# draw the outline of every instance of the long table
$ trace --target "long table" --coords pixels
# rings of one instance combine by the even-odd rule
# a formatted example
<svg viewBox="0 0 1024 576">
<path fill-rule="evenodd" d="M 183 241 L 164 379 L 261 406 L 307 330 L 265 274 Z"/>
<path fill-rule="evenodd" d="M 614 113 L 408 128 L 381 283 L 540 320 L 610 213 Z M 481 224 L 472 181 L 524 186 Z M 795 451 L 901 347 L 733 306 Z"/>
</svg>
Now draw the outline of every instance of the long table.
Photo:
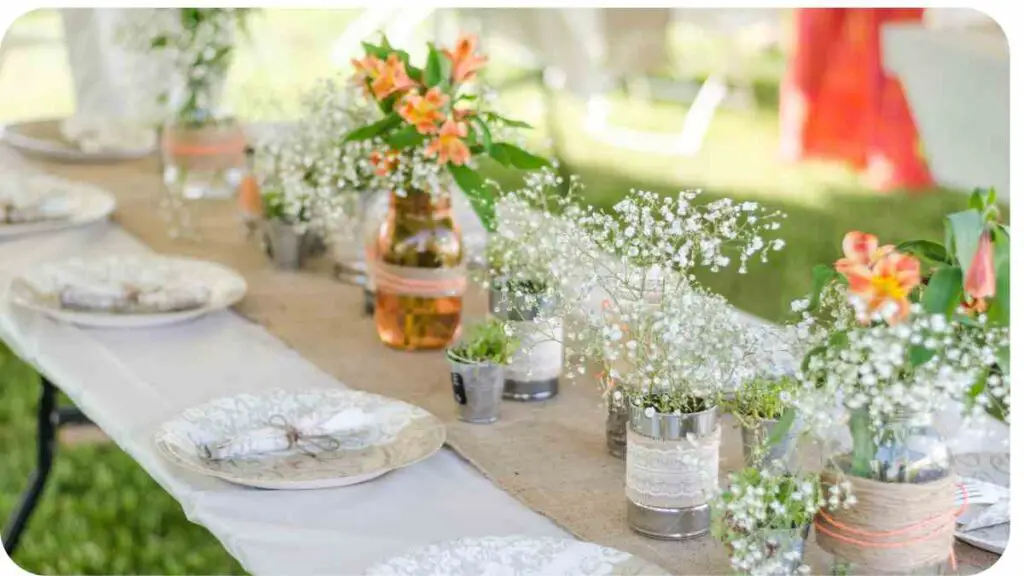
<svg viewBox="0 0 1024 576">
<path fill-rule="evenodd" d="M 208 528 L 248 571 L 257 574 L 353 573 L 372 563 L 418 546 L 459 537 L 512 534 L 567 537 L 570 533 L 637 553 L 681 573 L 729 573 L 722 547 L 707 537 L 682 544 L 655 541 L 631 534 L 625 522 L 622 463 L 604 453 L 601 416 L 592 391 L 568 385 L 557 401 L 536 406 L 509 405 L 499 425 L 476 427 L 451 421 L 454 406 L 440 388 L 444 368 L 435 357 L 391 352 L 369 342 L 369 329 L 355 311 L 359 291 L 313 273 L 284 273 L 271 270 L 255 246 L 245 246 L 239 223 L 237 234 L 187 248 L 190 254 L 218 253 L 248 270 L 253 301 L 263 306 L 241 303 L 245 317 L 228 310 L 186 324 L 147 330 L 103 330 L 72 327 L 5 304 L 0 311 L 0 338 L 70 397 L 80 409 L 180 502 L 189 519 Z M 402 396 L 448 418 L 450 437 L 478 457 L 472 461 L 487 477 L 448 449 L 419 464 L 358 486 L 308 492 L 274 492 L 247 489 L 179 470 L 156 454 L 151 437 L 157 427 L 186 408 L 220 396 L 277 388 L 344 387 L 323 369 L 346 375 L 353 387 Z M 78 255 L 143 252 L 149 248 L 116 223 L 99 223 L 78 229 L 0 241 L 0 291 L 20 272 L 41 262 Z M 132 215 L 123 224 L 166 249 L 185 249 L 184 245 L 159 241 L 154 162 L 148 161 L 117 168 L 78 168 L 29 162 L 0 146 L 0 167 L 4 170 L 47 170 L 82 179 L 110 183 Z M 507 450 L 513 434 L 536 450 L 482 463 L 480 456 L 491 450 Z M 996 557 L 958 544 L 961 566 L 988 567 Z M 723 466 L 737 466 L 738 431 L 723 443 Z M 304 357 L 252 320 L 254 316 L 304 353 Z M 956 448 L 963 453 L 985 447 L 968 437 Z M 348 290 L 333 303 L 343 310 L 326 310 L 321 301 Z M 359 332 L 356 336 L 341 335 L 339 324 Z M 589 510 L 565 506 L 571 500 L 585 503 Z M 402 378 L 421 379 L 411 391 Z M 324 342 L 324 325 L 332 327 L 330 341 Z M 544 515 L 558 519 L 565 531 Z M 821 555 L 812 544 L 808 553 Z"/>
<path fill-rule="evenodd" d="M 160 457 L 151 438 L 158 425 L 190 407 L 223 395 L 272 389 L 339 388 L 345 385 L 320 370 L 261 327 L 228 310 L 177 326 L 139 330 L 89 329 L 62 324 L 5 303 L 0 316 L 0 338 L 56 386 L 181 504 L 189 520 L 207 527 L 248 572 L 256 574 L 291 575 L 357 572 L 373 563 L 418 546 L 459 537 L 517 534 L 566 537 L 566 533 L 546 518 L 520 504 L 447 448 L 420 464 L 390 473 L 372 482 L 340 489 L 309 491 L 267 491 L 244 488 L 182 470 Z M 103 222 L 72 230 L 0 240 L 0 285 L 5 293 L 13 276 L 37 263 L 90 254 L 147 252 L 146 246 L 115 224 Z"/>
</svg>

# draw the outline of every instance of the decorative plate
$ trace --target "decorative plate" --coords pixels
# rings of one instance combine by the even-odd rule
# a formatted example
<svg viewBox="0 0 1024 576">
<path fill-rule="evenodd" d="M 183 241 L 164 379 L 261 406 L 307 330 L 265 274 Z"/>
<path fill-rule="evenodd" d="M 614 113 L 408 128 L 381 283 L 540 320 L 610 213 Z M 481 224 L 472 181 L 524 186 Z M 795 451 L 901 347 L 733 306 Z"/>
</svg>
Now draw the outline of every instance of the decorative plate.
<svg viewBox="0 0 1024 576">
<path fill-rule="evenodd" d="M 156 145 L 136 149 L 108 150 L 89 152 L 84 151 L 64 137 L 61 130 L 62 119 L 49 119 L 8 124 L 0 127 L 0 136 L 13 148 L 27 155 L 52 160 L 74 163 L 107 163 L 139 159 L 153 154 L 157 149 Z"/>
<path fill-rule="evenodd" d="M 956 455 L 953 459 L 953 467 L 958 474 L 966 478 L 972 478 L 1000 486 L 1009 487 L 1010 469 L 1010 455 L 1006 453 L 969 453 Z M 955 534 L 956 538 L 974 546 L 998 554 L 1004 553 L 1008 543 L 1010 531 L 1010 522 L 998 525 L 964 532 L 958 530 Z M 973 512 L 969 507 L 964 517 Z"/>
<path fill-rule="evenodd" d="M 444 444 L 446 432 L 442 421 L 424 409 L 397 400 L 366 392 L 346 390 L 315 389 L 302 391 L 276 390 L 259 394 L 244 394 L 218 399 L 186 411 L 176 419 L 163 425 L 156 433 L 155 442 L 160 452 L 173 462 L 196 473 L 217 477 L 233 483 L 265 489 L 316 489 L 346 486 L 370 480 L 393 470 L 420 462 L 437 452 Z M 224 460 L 211 460 L 203 457 L 202 444 L 196 441 L 196 431 L 222 438 L 233 437 L 266 427 L 268 423 L 281 420 L 291 422 L 314 415 L 335 414 L 356 408 L 368 414 L 387 414 L 373 420 L 372 429 L 357 435 L 365 439 L 356 443 L 344 442 L 341 449 L 311 453 L 293 449 L 268 454 Z"/>
<path fill-rule="evenodd" d="M 151 256 L 110 256 L 87 259 L 78 258 L 39 266 L 13 280 L 9 294 L 12 302 L 18 305 L 44 314 L 57 320 L 83 326 L 114 328 L 137 328 L 163 326 L 190 320 L 231 306 L 243 298 L 247 289 L 246 281 L 239 273 L 217 263 L 180 257 Z M 135 313 L 95 310 L 68 309 L 61 305 L 59 298 L 55 293 L 56 279 L 72 268 L 86 266 L 111 266 L 113 262 L 125 266 L 156 266 L 170 268 L 175 276 L 192 279 L 207 289 L 209 293 L 203 304 L 190 308 L 164 312 L 141 312 Z"/>
<path fill-rule="evenodd" d="M 591 543 L 568 539 L 515 536 L 467 538 L 431 545 L 373 566 L 365 572 L 365 576 L 505 576 L 614 575 L 618 576 L 637 575 L 667 575 L 668 573 L 655 565 L 625 552 Z"/>
<path fill-rule="evenodd" d="M 35 180 L 37 183 L 62 190 L 69 205 L 68 214 L 64 217 L 21 223 L 7 224 L 0 222 L 0 238 L 20 235 L 52 231 L 79 226 L 104 219 L 114 211 L 116 204 L 115 198 L 110 192 L 91 185 L 42 174 L 25 175 L 25 178 Z"/>
</svg>

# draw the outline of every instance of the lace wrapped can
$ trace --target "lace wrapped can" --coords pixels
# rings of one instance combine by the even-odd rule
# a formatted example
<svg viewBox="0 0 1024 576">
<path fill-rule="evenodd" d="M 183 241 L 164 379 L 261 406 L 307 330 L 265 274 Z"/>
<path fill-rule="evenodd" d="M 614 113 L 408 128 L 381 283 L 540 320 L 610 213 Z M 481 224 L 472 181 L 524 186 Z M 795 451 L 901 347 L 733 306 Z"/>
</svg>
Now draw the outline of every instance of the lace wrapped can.
<svg viewBox="0 0 1024 576">
<path fill-rule="evenodd" d="M 503 398 L 522 401 L 542 400 L 554 397 L 557 393 L 563 362 L 562 319 L 551 315 L 555 302 L 548 296 L 528 297 L 502 292 L 500 279 L 489 291 L 489 309 L 496 316 L 508 322 L 521 344 L 505 371 Z"/>
<path fill-rule="evenodd" d="M 468 363 L 448 353 L 447 357 L 451 365 L 451 378 L 454 399 L 457 405 L 459 419 L 471 423 L 487 424 L 495 422 L 499 419 L 504 379 L 504 366 L 490 363 Z"/>
<path fill-rule="evenodd" d="M 627 431 L 626 474 L 627 517 L 631 529 L 641 534 L 660 539 L 680 540 L 700 536 L 708 532 L 711 518 L 707 500 L 718 486 L 718 467 L 721 432 L 717 406 L 694 414 L 661 414 L 656 412 L 648 416 L 642 406 L 629 405 L 629 427 Z"/>
</svg>

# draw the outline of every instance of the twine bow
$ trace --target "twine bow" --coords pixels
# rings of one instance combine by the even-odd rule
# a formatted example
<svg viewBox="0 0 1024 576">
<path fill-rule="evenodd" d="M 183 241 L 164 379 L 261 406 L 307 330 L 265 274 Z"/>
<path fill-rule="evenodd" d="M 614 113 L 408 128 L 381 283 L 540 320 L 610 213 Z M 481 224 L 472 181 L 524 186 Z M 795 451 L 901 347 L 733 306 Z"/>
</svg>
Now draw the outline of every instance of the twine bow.
<svg viewBox="0 0 1024 576">
<path fill-rule="evenodd" d="M 288 442 L 288 450 L 296 448 L 306 455 L 317 459 L 317 452 L 328 451 L 337 451 L 341 446 L 341 441 L 329 434 L 306 434 L 292 424 L 281 414 L 275 414 L 268 419 L 268 425 L 283 431 Z"/>
</svg>

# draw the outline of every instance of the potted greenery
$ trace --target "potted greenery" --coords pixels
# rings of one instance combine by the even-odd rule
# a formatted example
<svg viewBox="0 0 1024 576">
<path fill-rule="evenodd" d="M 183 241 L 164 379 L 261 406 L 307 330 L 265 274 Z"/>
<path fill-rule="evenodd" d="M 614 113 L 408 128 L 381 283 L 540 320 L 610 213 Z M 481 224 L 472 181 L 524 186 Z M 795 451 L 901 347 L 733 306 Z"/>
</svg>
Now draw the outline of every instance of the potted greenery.
<svg viewBox="0 0 1024 576">
<path fill-rule="evenodd" d="M 739 574 L 781 576 L 808 573 L 808 568 L 803 563 L 803 553 L 810 526 L 819 510 L 826 503 L 817 474 L 807 473 L 796 475 L 786 474 L 777 465 L 764 468 L 749 467 L 730 475 L 728 485 L 711 500 L 712 518 L 712 535 L 727 547 L 732 567 Z M 837 505 L 852 504 L 855 500 L 850 496 L 837 496 Z"/>
<path fill-rule="evenodd" d="M 741 430 L 744 459 L 747 466 L 765 466 L 776 461 L 781 461 L 788 467 L 796 432 L 795 428 L 789 427 L 781 438 L 773 438 L 773 433 L 800 387 L 799 381 L 791 375 L 778 377 L 757 376 L 745 381 L 726 404 L 726 408 L 737 420 Z"/>
<path fill-rule="evenodd" d="M 460 420 L 472 423 L 493 423 L 499 419 L 506 367 L 520 345 L 518 339 L 510 335 L 506 323 L 494 317 L 485 321 L 469 326 L 462 337 L 446 351 L 451 365 L 451 378 L 455 400 L 458 406 Z"/>
</svg>

